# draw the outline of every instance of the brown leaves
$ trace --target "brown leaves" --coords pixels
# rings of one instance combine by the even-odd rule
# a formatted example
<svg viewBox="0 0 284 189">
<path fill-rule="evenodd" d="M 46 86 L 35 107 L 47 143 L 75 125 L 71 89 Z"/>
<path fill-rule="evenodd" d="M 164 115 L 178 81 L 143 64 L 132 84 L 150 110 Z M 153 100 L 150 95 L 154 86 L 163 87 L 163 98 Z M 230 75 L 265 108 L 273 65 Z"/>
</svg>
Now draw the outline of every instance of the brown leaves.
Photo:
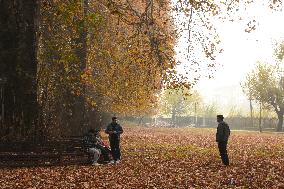
<svg viewBox="0 0 284 189">
<path fill-rule="evenodd" d="M 172 129 L 127 127 L 122 137 L 122 163 L 115 165 L 103 165 L 98 167 L 90 166 L 80 166 L 74 165 L 70 166 L 23 168 L 11 169 L 5 168 L 0 170 L 0 188 L 279 188 L 284 187 L 284 170 L 283 165 L 284 161 L 282 147 L 284 143 L 284 139 L 281 135 L 238 132 L 233 131 L 228 147 L 231 166 L 227 168 L 223 167 L 216 148 L 216 144 L 214 138 L 215 130 L 207 129 Z"/>
</svg>

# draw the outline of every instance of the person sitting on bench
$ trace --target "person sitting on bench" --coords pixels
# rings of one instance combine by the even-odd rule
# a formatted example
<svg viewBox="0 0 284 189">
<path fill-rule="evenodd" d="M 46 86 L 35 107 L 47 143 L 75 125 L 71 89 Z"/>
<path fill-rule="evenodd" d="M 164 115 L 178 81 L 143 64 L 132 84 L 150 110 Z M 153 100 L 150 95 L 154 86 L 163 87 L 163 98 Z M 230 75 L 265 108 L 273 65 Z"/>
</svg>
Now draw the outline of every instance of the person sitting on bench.
<svg viewBox="0 0 284 189">
<path fill-rule="evenodd" d="M 95 134 L 95 130 L 94 129 L 90 129 L 84 136 L 83 141 L 84 139 L 84 145 L 87 149 L 88 153 L 92 154 L 93 156 L 92 161 L 92 165 L 98 166 L 99 165 L 98 162 L 97 162 L 100 157 L 101 153 L 100 149 L 98 147 L 98 141 Z"/>
<path fill-rule="evenodd" d="M 101 152 L 102 156 L 103 157 L 99 159 L 102 161 L 107 162 L 112 162 L 110 158 L 111 155 L 111 151 L 109 146 L 103 141 L 101 136 L 100 133 L 101 130 L 100 129 L 96 129 L 95 131 L 95 135 L 97 140 L 97 146 L 96 146 Z"/>
</svg>

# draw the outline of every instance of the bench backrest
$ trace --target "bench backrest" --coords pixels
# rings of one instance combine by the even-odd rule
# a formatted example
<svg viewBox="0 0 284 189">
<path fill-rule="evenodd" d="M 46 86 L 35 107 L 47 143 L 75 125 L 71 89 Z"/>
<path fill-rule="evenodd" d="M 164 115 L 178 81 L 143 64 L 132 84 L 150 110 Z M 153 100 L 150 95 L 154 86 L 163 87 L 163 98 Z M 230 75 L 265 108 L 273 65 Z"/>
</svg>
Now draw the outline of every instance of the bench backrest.
<svg viewBox="0 0 284 189">
<path fill-rule="evenodd" d="M 53 141 L 48 141 L 40 143 L 28 142 L 20 141 L 22 142 L 4 142 L 0 143 L 0 152 L 33 152 L 37 153 L 52 152 L 57 152 L 59 153 L 67 151 L 67 152 L 76 151 L 80 150 L 80 151 L 84 150 L 84 145 L 82 137 L 81 138 L 77 137 L 75 138 L 64 138 L 59 140 Z"/>
</svg>

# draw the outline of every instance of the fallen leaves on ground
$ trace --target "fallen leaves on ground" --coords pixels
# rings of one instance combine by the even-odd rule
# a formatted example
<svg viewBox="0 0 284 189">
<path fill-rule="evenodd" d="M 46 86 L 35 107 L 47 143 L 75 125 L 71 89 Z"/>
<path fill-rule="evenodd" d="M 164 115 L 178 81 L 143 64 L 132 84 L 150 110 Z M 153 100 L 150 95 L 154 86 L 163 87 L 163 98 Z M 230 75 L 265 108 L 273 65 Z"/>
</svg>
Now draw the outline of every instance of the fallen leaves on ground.
<svg viewBox="0 0 284 189">
<path fill-rule="evenodd" d="M 79 165 L 61 166 L 18 168 L 4 168 L 0 169 L 0 188 L 114 188 L 223 188 L 284 188 L 284 154 L 283 150 L 284 140 L 284 135 L 278 134 L 262 134 L 255 132 L 241 132 L 233 131 L 228 147 L 231 166 L 226 168 L 222 166 L 216 146 L 215 139 L 215 130 L 208 129 L 170 128 L 157 128 L 127 127 L 122 137 L 122 161 L 120 164 L 95 166 L 83 166 Z"/>
</svg>

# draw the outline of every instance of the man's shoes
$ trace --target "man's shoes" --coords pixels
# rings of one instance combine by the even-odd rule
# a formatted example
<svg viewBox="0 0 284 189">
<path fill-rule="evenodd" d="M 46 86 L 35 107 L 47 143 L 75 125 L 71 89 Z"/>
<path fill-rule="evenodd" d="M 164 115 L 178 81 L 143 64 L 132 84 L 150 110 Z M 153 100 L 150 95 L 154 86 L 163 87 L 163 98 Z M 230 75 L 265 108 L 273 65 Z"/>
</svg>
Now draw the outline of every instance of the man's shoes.
<svg viewBox="0 0 284 189">
<path fill-rule="evenodd" d="M 231 166 L 228 164 L 227 165 L 223 164 L 222 163 L 222 167 L 227 168 Z"/>
<path fill-rule="evenodd" d="M 116 164 L 120 163 L 120 160 L 118 160 L 117 159 Z"/>
<path fill-rule="evenodd" d="M 92 163 L 93 166 L 99 166 L 100 164 L 96 162 Z"/>
</svg>

